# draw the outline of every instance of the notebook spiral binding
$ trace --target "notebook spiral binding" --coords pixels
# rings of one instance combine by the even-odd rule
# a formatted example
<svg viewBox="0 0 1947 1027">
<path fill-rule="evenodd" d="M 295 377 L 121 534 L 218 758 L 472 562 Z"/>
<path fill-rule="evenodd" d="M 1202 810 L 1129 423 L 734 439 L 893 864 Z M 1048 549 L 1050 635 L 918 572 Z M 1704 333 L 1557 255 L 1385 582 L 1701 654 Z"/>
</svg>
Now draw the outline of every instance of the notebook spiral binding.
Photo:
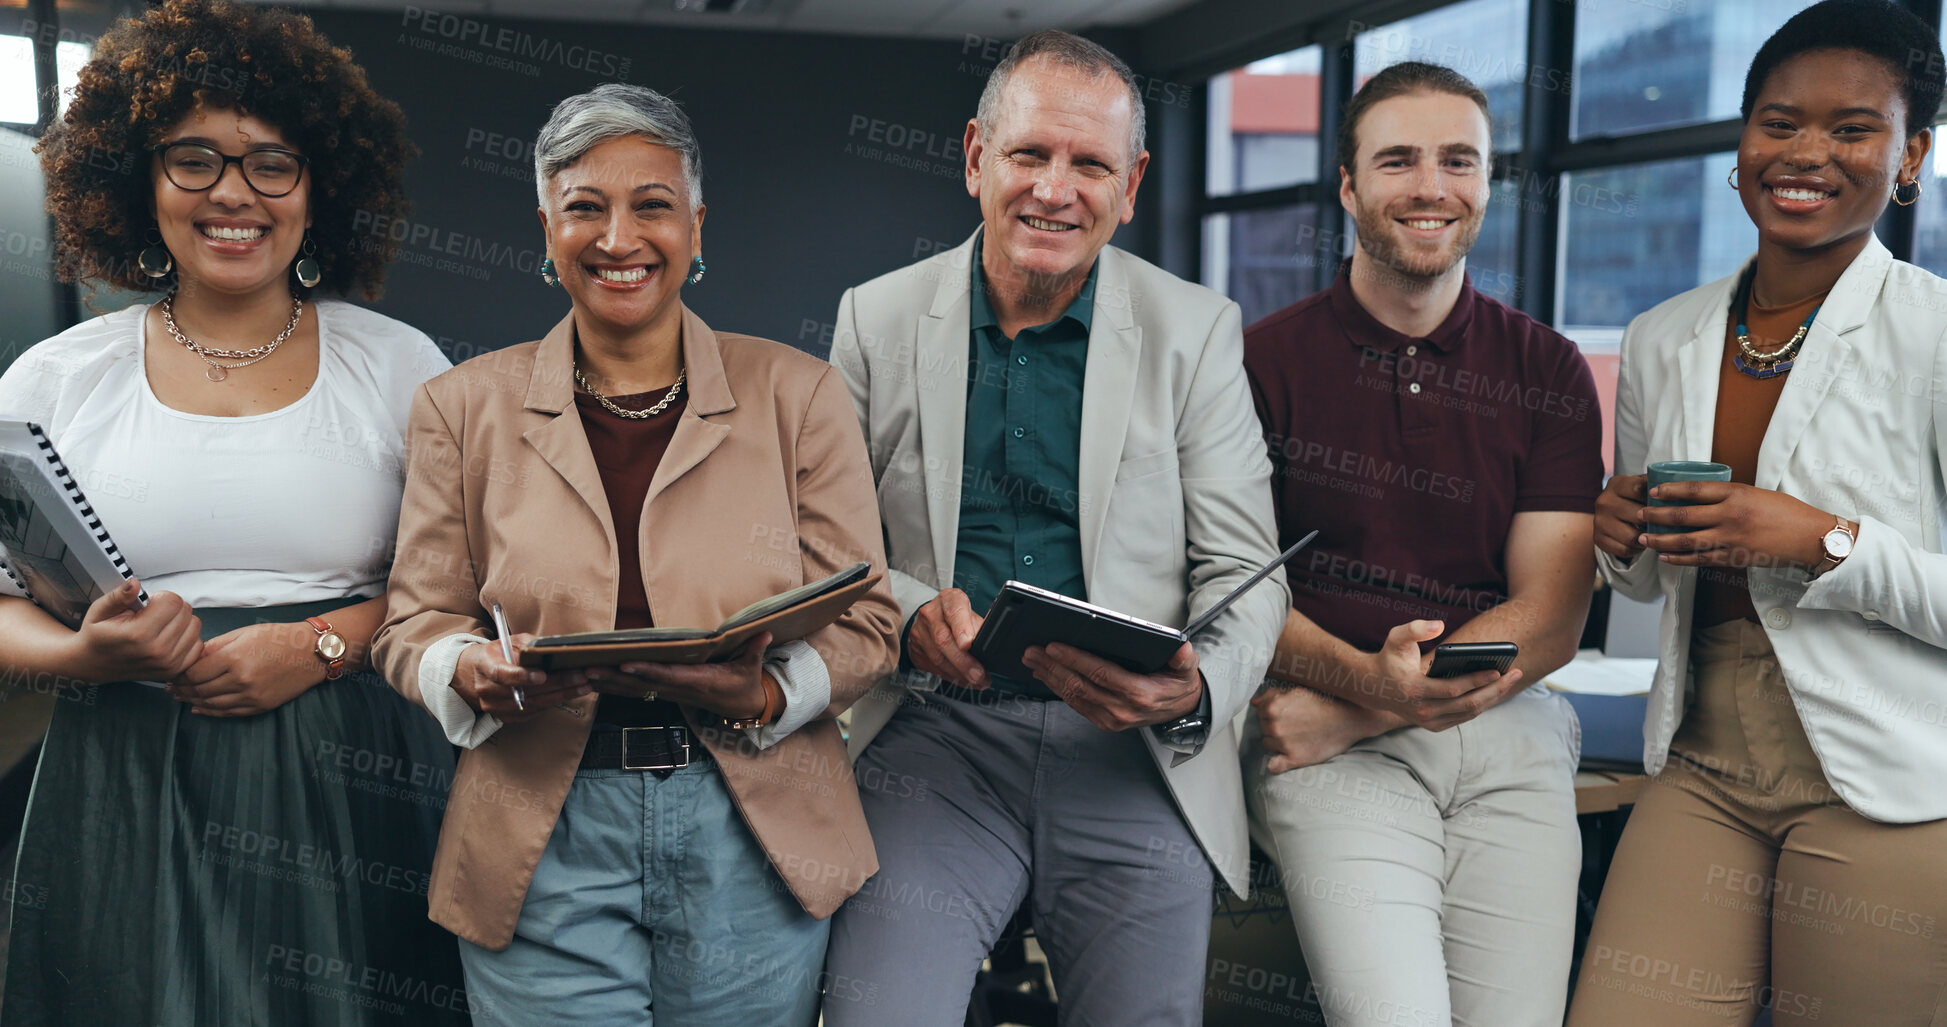
<svg viewBox="0 0 1947 1027">
<path fill-rule="evenodd" d="M 29 424 L 27 426 L 43 456 L 54 472 L 70 501 L 82 515 L 84 522 L 124 580 L 134 577 L 127 562 L 111 538 L 70 472 L 39 425 Z M 24 581 L 0 558 L 0 566 L 23 592 L 28 592 Z M 144 588 L 140 593 L 140 601 L 146 604 L 150 598 Z"/>
</svg>

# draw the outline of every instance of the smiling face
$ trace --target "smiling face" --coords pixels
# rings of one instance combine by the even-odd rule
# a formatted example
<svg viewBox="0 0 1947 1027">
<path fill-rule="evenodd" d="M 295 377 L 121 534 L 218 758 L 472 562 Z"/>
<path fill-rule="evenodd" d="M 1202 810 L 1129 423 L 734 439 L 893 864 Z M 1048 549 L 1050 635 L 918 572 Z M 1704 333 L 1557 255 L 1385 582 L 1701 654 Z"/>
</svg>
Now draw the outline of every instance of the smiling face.
<svg viewBox="0 0 1947 1027">
<path fill-rule="evenodd" d="M 153 205 L 158 229 L 175 262 L 178 281 L 183 288 L 205 288 L 227 295 L 244 295 L 267 289 L 287 289 L 288 273 L 310 224 L 309 203 L 310 171 L 302 170 L 296 187 L 283 196 L 268 199 L 247 184 L 241 167 L 225 164 L 216 183 L 204 191 L 189 191 L 175 185 L 164 172 L 160 155 L 152 157 Z M 242 156 L 256 150 L 296 150 L 276 128 L 256 117 L 224 109 L 199 108 L 162 136 L 161 145 L 197 142 L 223 155 Z"/>
<path fill-rule="evenodd" d="M 969 192 L 979 200 L 985 226 L 983 253 L 1033 279 L 1065 281 L 1085 274 L 1118 226 L 1132 219 L 1134 199 L 1149 156 L 1146 151 L 1132 158 L 1129 152 L 1132 112 L 1129 90 L 1116 74 L 1094 75 L 1041 58 L 1030 58 L 1012 70 L 986 139 L 972 122 L 966 131 L 966 179 Z"/>
<path fill-rule="evenodd" d="M 1740 140 L 1736 173 L 1742 201 L 1763 243 L 1798 251 L 1813 251 L 1864 238 L 1885 208 L 1896 183 L 1915 180 L 1930 143 L 1930 130 L 1906 137 L 1907 113 L 1899 75 L 1882 60 L 1855 50 L 1818 50 L 1801 53 L 1774 68 L 1757 94 Z"/>
<path fill-rule="evenodd" d="M 639 136 L 624 136 L 599 143 L 553 177 L 548 188 L 549 202 L 539 210 L 547 235 L 547 252 L 580 317 L 591 317 L 616 333 L 633 334 L 678 313 L 680 289 L 693 256 L 700 255 L 703 207 L 692 213 L 679 152 Z"/>
<path fill-rule="evenodd" d="M 1478 237 L 1489 197 L 1491 140 L 1488 121 L 1476 103 L 1467 97 L 1431 91 L 1395 96 L 1368 107 L 1357 124 L 1357 149 L 1351 166 L 1341 169 L 1341 204 L 1355 220 L 1359 248 L 1380 268 L 1412 279 L 1431 279 L 1443 275 L 1461 263 Z"/>
</svg>

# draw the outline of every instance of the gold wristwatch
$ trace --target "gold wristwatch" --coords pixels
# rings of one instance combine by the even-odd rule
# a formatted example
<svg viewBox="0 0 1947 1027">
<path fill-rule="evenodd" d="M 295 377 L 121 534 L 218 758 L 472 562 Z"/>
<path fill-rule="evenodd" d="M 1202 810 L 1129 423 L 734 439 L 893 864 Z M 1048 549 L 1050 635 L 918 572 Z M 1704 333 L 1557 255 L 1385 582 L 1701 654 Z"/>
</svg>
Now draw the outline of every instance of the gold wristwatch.
<svg viewBox="0 0 1947 1027">
<path fill-rule="evenodd" d="M 779 701 L 774 706 L 774 701 L 782 698 L 782 685 L 776 686 L 775 694 L 772 686 L 759 680 L 765 694 L 764 705 L 759 715 L 753 718 L 723 718 L 724 725 L 728 728 L 742 730 L 759 729 L 769 724 L 782 705 Z"/>
<path fill-rule="evenodd" d="M 1856 541 L 1856 533 L 1843 518 L 1839 518 L 1836 526 L 1821 535 L 1820 544 L 1823 557 L 1814 567 L 1812 577 L 1816 578 L 1834 569 L 1852 554 Z"/>
<path fill-rule="evenodd" d="M 310 616 L 305 622 L 318 634 L 313 653 L 326 665 L 325 680 L 335 680 L 341 676 L 345 669 L 349 646 L 343 637 L 324 619 Z"/>
</svg>

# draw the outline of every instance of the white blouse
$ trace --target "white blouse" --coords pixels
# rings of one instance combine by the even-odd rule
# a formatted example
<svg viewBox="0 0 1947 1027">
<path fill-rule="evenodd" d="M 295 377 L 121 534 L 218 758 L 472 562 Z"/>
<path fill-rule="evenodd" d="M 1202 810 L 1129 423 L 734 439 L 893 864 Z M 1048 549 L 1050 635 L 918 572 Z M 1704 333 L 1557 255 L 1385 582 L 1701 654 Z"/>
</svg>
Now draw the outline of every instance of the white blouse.
<svg viewBox="0 0 1947 1027">
<path fill-rule="evenodd" d="M 27 350 L 0 377 L 0 415 L 42 425 L 147 591 L 174 591 L 195 607 L 261 606 L 380 595 L 390 566 L 404 478 L 405 434 L 412 397 L 419 385 L 451 364 L 424 332 L 341 300 L 316 301 L 320 344 L 318 376 L 298 400 L 270 413 L 232 417 L 191 414 L 163 405 L 149 386 L 144 363 L 145 304 L 86 321 Z"/>
</svg>

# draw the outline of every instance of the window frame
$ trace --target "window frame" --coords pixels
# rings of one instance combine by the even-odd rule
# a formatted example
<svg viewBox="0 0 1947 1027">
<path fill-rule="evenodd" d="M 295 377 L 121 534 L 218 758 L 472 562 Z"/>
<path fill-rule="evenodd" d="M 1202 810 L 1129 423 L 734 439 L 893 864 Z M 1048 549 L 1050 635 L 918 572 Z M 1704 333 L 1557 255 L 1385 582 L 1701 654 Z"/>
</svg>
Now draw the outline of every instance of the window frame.
<svg viewBox="0 0 1947 1027">
<path fill-rule="evenodd" d="M 44 136 L 60 112 L 60 83 L 57 48 L 61 40 L 62 18 L 57 0 L 27 0 L 22 13 L 24 24 L 35 27 L 29 35 L 32 48 L 38 119 L 33 125 L 8 122 L 6 126 L 22 131 L 38 140 Z M 59 300 L 68 324 L 79 323 L 87 317 L 76 282 L 57 281 Z M 48 238 L 53 239 L 53 226 L 50 214 Z"/>
<path fill-rule="evenodd" d="M 1617 135 L 1573 139 L 1570 132 L 1574 93 L 1545 88 L 1532 74 L 1523 86 L 1522 143 L 1520 150 L 1495 153 L 1493 175 L 1497 182 L 1516 174 L 1531 176 L 1519 210 L 1515 260 L 1519 282 L 1513 305 L 1544 324 L 1556 324 L 1560 281 L 1560 232 L 1565 219 L 1559 198 L 1564 175 L 1663 160 L 1702 157 L 1737 148 L 1743 125 L 1737 118 Z M 1342 14 L 1302 29 L 1271 33 L 1173 72 L 1173 78 L 1207 80 L 1260 59 L 1314 44 L 1321 48 L 1319 169 L 1314 183 L 1218 196 L 1207 194 L 1201 166 L 1184 179 L 1196 183 L 1194 201 L 1177 205 L 1189 223 L 1167 226 L 1165 232 L 1200 240 L 1205 217 L 1309 202 L 1317 205 L 1320 239 L 1342 239 L 1347 223 L 1336 198 L 1338 178 L 1334 147 L 1344 103 L 1353 93 L 1353 44 L 1358 33 L 1377 27 L 1380 19 Z M 1556 0 L 1528 0 L 1527 60 L 1530 67 L 1573 69 L 1577 5 Z M 1912 260 L 1918 233 L 1915 210 L 1891 204 L 1875 231 L 1897 259 Z M 1386 6 L 1384 24 L 1445 7 L 1461 0 L 1433 0 Z M 1947 0 L 1897 0 L 1938 31 Z M 1173 270 L 1191 280 L 1202 280 L 1203 256 L 1201 244 L 1174 249 L 1194 260 Z M 1203 163 L 1208 114 L 1207 89 L 1198 89 L 1197 163 Z M 1313 281 L 1310 292 L 1330 283 Z"/>
</svg>

